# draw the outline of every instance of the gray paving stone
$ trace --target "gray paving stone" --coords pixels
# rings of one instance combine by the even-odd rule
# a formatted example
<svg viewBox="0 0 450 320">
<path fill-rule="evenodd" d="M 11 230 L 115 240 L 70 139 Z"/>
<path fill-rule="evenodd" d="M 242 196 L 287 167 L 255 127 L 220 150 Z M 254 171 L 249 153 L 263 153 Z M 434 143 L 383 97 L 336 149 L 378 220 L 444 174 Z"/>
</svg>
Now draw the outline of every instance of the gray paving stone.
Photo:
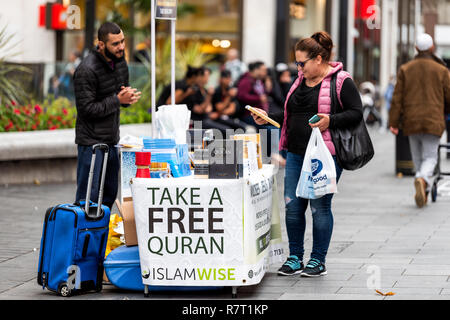
<svg viewBox="0 0 450 320">
<path fill-rule="evenodd" d="M 276 272 L 280 265 L 271 266 L 260 285 L 238 288 L 238 299 L 349 300 L 450 299 L 450 216 L 448 211 L 450 199 L 441 198 L 422 209 L 415 208 L 413 177 L 396 178 L 394 172 L 395 165 L 392 151 L 395 145 L 393 136 L 371 132 L 377 153 L 374 159 L 366 167 L 353 172 L 345 171 L 338 186 L 339 192 L 334 198 L 333 205 L 334 226 L 332 239 L 326 261 L 329 275 L 316 279 L 293 277 L 277 277 Z M 59 300 L 63 299 L 46 290 L 44 292 L 36 283 L 36 273 L 43 219 L 46 208 L 57 203 L 74 201 L 75 184 L 58 184 L 0 186 L 0 224 L 2 228 L 0 235 L 0 299 L 44 299 Z M 101 293 L 82 295 L 70 299 L 113 300 L 144 300 L 143 293 L 124 291 L 107 284 Z M 230 299 L 231 292 L 225 291 L 202 293 L 161 292 L 151 293 L 151 299 L 182 299 L 211 300 Z M 367 270 L 374 266 L 380 267 L 381 291 L 391 291 L 397 293 L 392 298 L 378 295 L 367 288 L 367 281 L 370 276 Z M 306 215 L 307 227 L 305 238 L 305 258 L 309 258 L 312 245 L 312 220 L 309 208 Z M 280 204 L 283 238 L 287 240 L 284 218 L 284 203 L 280 196 Z M 280 195 L 283 190 L 283 171 L 279 172 L 278 182 Z"/>
<path fill-rule="evenodd" d="M 393 298 L 395 295 L 395 300 L 410 300 L 414 295 L 418 300 L 433 299 L 440 299 L 442 289 L 438 288 L 424 288 L 420 287 L 416 288 L 411 287 L 405 288 L 391 288 L 384 287 L 377 289 L 381 292 L 385 294 L 389 292 L 394 293 L 394 296 L 388 296 Z M 336 294 L 355 294 L 362 295 L 367 294 L 371 292 L 375 295 L 380 295 L 373 290 L 365 288 L 358 288 L 342 287 Z M 388 298 L 386 296 L 386 301 Z M 450 299 L 450 297 L 447 298 Z"/>
<path fill-rule="evenodd" d="M 425 275 L 434 276 L 450 276 L 450 266 L 448 265 L 423 265 L 421 266 L 415 266 L 407 267 L 403 275 L 408 276 L 427 276 Z"/>
<path fill-rule="evenodd" d="M 331 283 L 330 285 L 326 285 L 320 286 L 317 285 L 313 286 L 307 286 L 303 285 L 303 286 L 299 285 L 294 287 L 287 288 L 284 293 L 305 294 L 334 294 L 342 287 L 338 286 L 333 286 Z"/>
<path fill-rule="evenodd" d="M 369 257 L 372 259 L 376 259 L 380 258 L 381 259 L 390 258 L 394 259 L 400 255 L 401 255 L 401 250 L 398 250 L 394 252 L 376 252 Z M 421 250 L 419 249 L 405 249 L 404 252 L 405 250 L 404 254 L 408 254 L 412 256 L 416 255 Z"/>
<path fill-rule="evenodd" d="M 293 275 L 295 276 L 283 277 L 282 276 L 275 278 L 276 277 L 271 277 L 265 278 L 262 280 L 260 284 L 261 284 L 268 287 L 270 286 L 275 287 L 289 287 L 293 286 L 297 283 L 299 279 L 299 275 Z"/>
<path fill-rule="evenodd" d="M 360 272 L 356 271 L 353 273 L 356 275 L 364 275 L 362 274 L 368 275 L 372 273 L 373 273 L 373 266 L 375 266 L 379 268 L 381 276 L 387 275 L 388 276 L 396 276 L 398 277 L 404 274 L 406 268 L 398 267 L 400 268 L 394 268 L 391 266 L 387 267 L 383 267 L 378 265 L 368 264 L 364 264 L 359 271 Z"/>
<path fill-rule="evenodd" d="M 447 282 L 448 276 L 441 276 L 435 275 L 437 276 L 403 276 L 396 281 L 394 288 L 402 288 L 416 287 L 431 288 L 435 288 L 450 289 L 450 282 Z"/>
<path fill-rule="evenodd" d="M 278 299 L 283 300 L 384 300 L 385 297 L 374 295 L 350 294 L 310 294 L 312 293 L 305 294 L 289 293 L 285 293 Z"/>
<path fill-rule="evenodd" d="M 448 299 L 449 298 L 450 300 L 450 289 L 445 289 L 445 288 L 439 293 L 442 295 L 449 295 Z"/>
<path fill-rule="evenodd" d="M 372 274 L 358 274 L 360 275 L 355 275 L 351 277 L 348 281 L 347 287 L 365 287 L 365 288 L 373 286 L 373 281 L 372 280 L 374 275 Z M 380 280 L 379 285 L 384 288 L 392 288 L 398 279 L 398 276 L 394 275 L 388 275 L 384 273 L 381 273 L 380 275 L 379 282 Z"/>
<path fill-rule="evenodd" d="M 348 263 L 344 264 L 338 263 L 334 263 L 327 260 L 326 266 L 329 272 L 329 273 L 336 272 L 341 272 L 341 270 L 349 270 L 356 271 L 360 269 L 365 264 L 361 263 Z"/>
<path fill-rule="evenodd" d="M 443 295 L 438 295 L 418 294 L 401 294 L 397 295 L 391 296 L 385 298 L 385 300 L 420 300 L 424 301 L 433 300 L 450 300 L 450 297 Z"/>
<path fill-rule="evenodd" d="M 421 255 L 419 254 L 412 259 L 411 265 L 423 265 L 428 267 L 430 265 L 441 264 L 450 265 L 450 257 L 441 257 L 437 252 L 436 254 L 429 255 L 431 254 Z"/>
</svg>

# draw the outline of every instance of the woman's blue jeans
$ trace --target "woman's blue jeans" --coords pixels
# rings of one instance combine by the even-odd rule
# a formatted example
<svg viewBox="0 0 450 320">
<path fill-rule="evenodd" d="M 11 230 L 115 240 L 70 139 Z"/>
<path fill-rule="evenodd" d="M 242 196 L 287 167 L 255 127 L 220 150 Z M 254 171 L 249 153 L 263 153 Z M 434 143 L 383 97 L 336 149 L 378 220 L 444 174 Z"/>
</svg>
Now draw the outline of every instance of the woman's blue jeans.
<svg viewBox="0 0 450 320">
<path fill-rule="evenodd" d="M 301 260 L 303 260 L 304 250 L 304 237 L 306 225 L 305 213 L 309 202 L 311 207 L 313 226 L 313 245 L 311 254 L 311 258 L 315 258 L 324 263 L 331 239 L 333 227 L 333 217 L 331 209 L 333 194 L 328 194 L 318 199 L 304 199 L 296 196 L 296 190 L 303 164 L 304 156 L 288 152 L 286 162 L 284 192 L 286 212 L 285 218 L 288 237 L 290 255 L 295 255 Z M 336 164 L 337 182 L 342 172 L 342 168 L 336 163 L 336 157 L 332 156 Z"/>
</svg>

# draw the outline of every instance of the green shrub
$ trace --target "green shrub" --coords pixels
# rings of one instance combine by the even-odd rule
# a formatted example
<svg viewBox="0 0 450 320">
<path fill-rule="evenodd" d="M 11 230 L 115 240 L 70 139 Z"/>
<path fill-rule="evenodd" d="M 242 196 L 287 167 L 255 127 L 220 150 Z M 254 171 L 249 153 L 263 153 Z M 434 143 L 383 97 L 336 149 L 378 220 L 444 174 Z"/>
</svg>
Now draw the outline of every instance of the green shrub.
<svg viewBox="0 0 450 320">
<path fill-rule="evenodd" d="M 136 103 L 126 108 L 121 108 L 120 123 L 122 124 L 143 123 L 147 123 L 151 122 L 151 104 L 149 99 L 142 98 Z"/>
<path fill-rule="evenodd" d="M 75 128 L 77 112 L 76 108 L 69 99 L 62 97 L 56 99 L 50 96 L 41 103 L 33 102 L 26 105 L 19 106 L 15 101 L 0 107 L 0 132 L 24 131 L 43 130 L 50 130 L 70 128 Z M 140 98 L 140 101 L 127 108 L 121 108 L 121 124 L 146 123 L 151 121 L 150 106 L 150 102 Z"/>
<path fill-rule="evenodd" d="M 13 101 L 9 104 L 0 107 L 0 132 L 15 131 L 50 130 L 68 128 L 73 128 L 75 124 L 76 114 L 76 110 L 69 100 L 65 98 L 54 99 L 50 97 L 40 104 L 35 102 L 25 105 L 19 106 Z"/>
</svg>

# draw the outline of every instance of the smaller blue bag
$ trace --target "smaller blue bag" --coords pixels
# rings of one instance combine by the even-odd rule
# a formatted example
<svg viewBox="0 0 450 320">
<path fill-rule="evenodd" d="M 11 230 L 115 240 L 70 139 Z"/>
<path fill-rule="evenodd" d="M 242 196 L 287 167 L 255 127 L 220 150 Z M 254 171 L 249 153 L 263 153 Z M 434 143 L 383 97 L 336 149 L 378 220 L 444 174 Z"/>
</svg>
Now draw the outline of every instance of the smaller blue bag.
<svg viewBox="0 0 450 320">
<path fill-rule="evenodd" d="M 133 246 L 129 247 L 125 246 L 121 246 L 112 251 L 107 257 L 104 263 L 104 267 L 106 275 L 111 283 L 118 288 L 126 290 L 139 291 L 144 292 L 144 285 L 142 281 L 140 263 L 138 246 Z M 149 286 L 149 291 L 195 291 L 216 290 L 221 289 L 224 287 L 190 286 Z"/>
<path fill-rule="evenodd" d="M 106 275 L 111 283 L 117 287 L 123 289 L 129 290 L 144 291 L 144 285 L 142 282 L 140 264 L 138 246 L 126 247 L 128 246 L 121 246 L 110 252 L 105 261 L 104 262 L 104 267 Z"/>
</svg>

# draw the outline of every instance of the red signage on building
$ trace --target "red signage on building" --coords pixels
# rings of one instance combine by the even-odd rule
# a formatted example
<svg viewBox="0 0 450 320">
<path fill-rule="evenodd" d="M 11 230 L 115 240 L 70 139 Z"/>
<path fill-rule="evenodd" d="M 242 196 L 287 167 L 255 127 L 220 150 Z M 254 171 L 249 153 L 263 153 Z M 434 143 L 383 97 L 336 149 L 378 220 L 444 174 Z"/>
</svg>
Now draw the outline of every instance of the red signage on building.
<svg viewBox="0 0 450 320">
<path fill-rule="evenodd" d="M 39 7 L 39 27 L 45 27 L 52 30 L 65 30 L 67 27 L 67 8 L 61 4 L 55 3 L 48 3 Z"/>
<path fill-rule="evenodd" d="M 360 18 L 364 20 L 366 20 L 369 18 L 373 17 L 376 12 L 373 8 L 372 6 L 377 5 L 377 1 L 375 0 L 356 0 L 355 3 L 355 18 Z"/>
<path fill-rule="evenodd" d="M 65 30 L 67 27 L 67 7 L 66 7 L 61 4 L 53 4 L 52 9 L 51 25 L 52 29 L 59 30 Z"/>
<path fill-rule="evenodd" d="M 39 27 L 45 27 L 46 23 L 46 5 L 43 5 L 39 6 Z"/>
</svg>

